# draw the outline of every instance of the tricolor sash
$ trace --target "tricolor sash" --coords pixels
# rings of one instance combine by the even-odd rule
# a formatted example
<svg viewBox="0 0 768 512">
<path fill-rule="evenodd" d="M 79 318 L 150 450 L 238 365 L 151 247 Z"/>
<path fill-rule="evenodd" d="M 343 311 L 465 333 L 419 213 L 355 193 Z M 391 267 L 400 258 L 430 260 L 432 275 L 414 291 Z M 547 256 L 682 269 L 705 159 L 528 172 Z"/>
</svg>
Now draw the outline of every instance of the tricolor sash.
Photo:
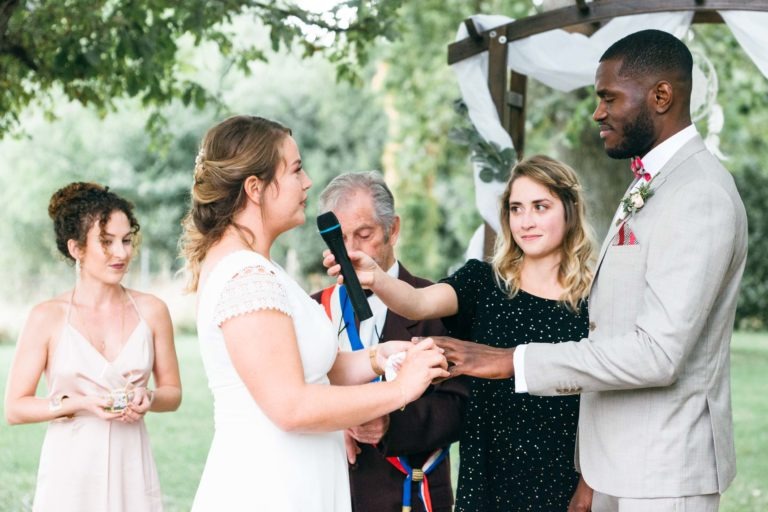
<svg viewBox="0 0 768 512">
<path fill-rule="evenodd" d="M 419 482 L 419 496 L 427 512 L 432 512 L 432 507 L 427 476 L 445 459 L 449 452 L 448 448 L 442 448 L 434 451 L 427 459 L 421 468 L 412 468 L 406 456 L 394 457 L 385 457 L 389 463 L 406 476 L 403 486 L 403 512 L 410 512 L 412 508 L 411 483 Z M 339 334 L 345 334 L 353 351 L 362 350 L 364 346 L 361 340 L 358 327 L 355 322 L 354 311 L 343 284 L 324 289 L 321 294 L 321 303 L 326 313 L 332 322 L 337 322 L 339 318 L 334 318 L 334 312 L 339 312 L 344 325 Z M 338 297 L 336 304 L 334 304 L 334 295 Z"/>
<path fill-rule="evenodd" d="M 406 475 L 403 488 L 403 499 L 402 512 L 410 512 L 412 508 L 411 482 L 419 482 L 419 496 L 427 512 L 432 512 L 431 496 L 429 490 L 428 479 L 428 475 L 444 460 L 448 453 L 448 448 L 443 448 L 434 451 L 420 468 L 412 468 L 405 457 L 387 457 L 387 461 L 404 474 Z"/>
</svg>

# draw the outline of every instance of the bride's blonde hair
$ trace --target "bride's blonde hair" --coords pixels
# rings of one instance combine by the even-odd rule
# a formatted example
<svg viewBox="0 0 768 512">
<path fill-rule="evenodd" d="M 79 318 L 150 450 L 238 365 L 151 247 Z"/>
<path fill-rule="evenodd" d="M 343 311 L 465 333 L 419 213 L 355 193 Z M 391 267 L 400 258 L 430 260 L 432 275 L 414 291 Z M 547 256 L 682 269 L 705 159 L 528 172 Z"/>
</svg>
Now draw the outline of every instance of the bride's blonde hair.
<svg viewBox="0 0 768 512">
<path fill-rule="evenodd" d="M 190 209 L 182 222 L 183 232 L 180 244 L 181 255 L 186 261 L 186 269 L 189 274 L 188 291 L 196 292 L 199 281 L 201 264 L 212 245 L 219 241 L 228 227 L 233 225 L 246 239 L 254 236 L 246 227 L 237 225 L 233 219 L 246 203 L 244 183 L 248 177 L 255 176 L 264 184 L 261 194 L 274 179 L 279 165 L 283 158 L 282 143 L 292 132 L 277 122 L 254 116 L 233 116 L 208 130 L 203 139 L 195 163 Z"/>
<path fill-rule="evenodd" d="M 512 236 L 509 220 L 510 207 L 509 202 L 513 184 L 519 177 L 527 177 L 544 186 L 556 197 L 560 199 L 564 207 L 566 228 L 561 246 L 562 256 L 558 271 L 558 280 L 565 290 L 560 299 L 570 310 L 577 313 L 583 300 L 588 296 L 593 277 L 594 251 L 594 239 L 590 228 L 586 220 L 586 210 L 581 187 L 575 172 L 568 165 L 546 156 L 538 155 L 520 161 L 514 166 L 501 199 L 500 215 L 501 231 L 497 237 L 492 262 L 495 277 L 499 286 L 506 289 L 510 297 L 514 297 L 520 290 L 520 276 L 525 255 Z"/>
</svg>

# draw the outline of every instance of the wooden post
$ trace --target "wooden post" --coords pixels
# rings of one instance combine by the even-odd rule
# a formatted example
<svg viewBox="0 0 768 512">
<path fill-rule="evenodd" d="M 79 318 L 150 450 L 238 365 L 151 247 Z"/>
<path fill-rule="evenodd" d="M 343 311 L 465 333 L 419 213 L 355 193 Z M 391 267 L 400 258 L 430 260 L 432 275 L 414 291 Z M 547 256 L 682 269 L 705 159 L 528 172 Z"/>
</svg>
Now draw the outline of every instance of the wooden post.
<svg viewBox="0 0 768 512">
<path fill-rule="evenodd" d="M 508 51 L 507 38 L 504 32 L 498 32 L 491 30 L 488 34 L 488 81 L 489 89 L 501 123 L 509 132 L 510 112 L 507 106 L 508 81 L 507 60 Z M 484 228 L 483 259 L 488 261 L 493 253 L 496 235 L 490 225 L 486 221 Z"/>
<path fill-rule="evenodd" d="M 510 135 L 516 152 L 518 161 L 523 158 L 525 141 L 526 96 L 527 80 L 527 76 L 510 70 L 509 89 L 506 94 L 506 110 L 508 111 L 507 122 L 504 127 Z"/>
<path fill-rule="evenodd" d="M 490 31 L 489 36 L 488 61 L 488 84 L 491 95 L 502 125 L 506 125 L 508 118 L 508 113 L 505 107 L 506 101 L 506 94 L 508 81 L 507 74 L 507 56 L 508 52 L 506 35 L 502 32 Z"/>
</svg>

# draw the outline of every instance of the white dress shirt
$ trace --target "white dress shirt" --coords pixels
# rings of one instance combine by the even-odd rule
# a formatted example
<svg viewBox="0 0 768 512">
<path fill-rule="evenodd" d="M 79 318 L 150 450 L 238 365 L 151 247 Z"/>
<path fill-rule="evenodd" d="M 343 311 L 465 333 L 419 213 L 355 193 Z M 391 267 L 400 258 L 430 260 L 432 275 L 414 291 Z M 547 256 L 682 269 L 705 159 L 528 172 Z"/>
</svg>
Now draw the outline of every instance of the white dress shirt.
<svg viewBox="0 0 768 512">
<path fill-rule="evenodd" d="M 363 345 L 367 348 L 377 345 L 380 339 L 386 319 L 388 308 L 374 293 L 367 298 L 373 317 L 361 322 L 359 330 L 360 338 Z M 394 264 L 387 270 L 387 274 L 398 279 L 399 271 L 399 264 L 397 259 Z"/>
</svg>

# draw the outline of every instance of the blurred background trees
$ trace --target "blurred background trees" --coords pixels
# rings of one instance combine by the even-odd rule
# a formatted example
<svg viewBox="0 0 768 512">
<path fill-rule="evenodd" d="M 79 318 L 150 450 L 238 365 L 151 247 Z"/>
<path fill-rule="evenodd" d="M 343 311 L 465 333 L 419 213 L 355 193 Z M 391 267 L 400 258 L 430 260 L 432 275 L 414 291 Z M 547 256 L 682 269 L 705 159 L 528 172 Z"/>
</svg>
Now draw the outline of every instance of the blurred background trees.
<svg viewBox="0 0 768 512">
<path fill-rule="evenodd" d="M 73 180 L 91 180 L 106 184 L 136 202 L 143 235 L 142 249 L 132 271 L 132 285 L 146 289 L 165 281 L 181 294 L 177 245 L 199 141 L 207 127 L 233 113 L 252 113 L 276 119 L 292 128 L 313 182 L 307 224 L 280 240 L 274 255 L 312 291 L 327 283 L 319 262 L 323 245 L 314 225 L 316 196 L 333 176 L 344 171 L 381 170 L 392 187 L 404 227 L 397 254 L 413 272 L 437 279 L 460 264 L 469 238 L 478 224 L 468 149 L 447 137 L 451 128 L 465 121 L 452 108 L 460 94 L 445 54 L 462 20 L 474 13 L 500 13 L 517 19 L 543 8 L 538 1 L 395 0 L 330 2 L 320 10 L 317 2 L 163 2 L 87 1 L 37 2 L 0 0 L 0 198 L 4 222 L 0 223 L 0 278 L 3 284 L 0 325 L 21 325 L 20 313 L 35 299 L 51 295 L 72 282 L 72 272 L 55 253 L 46 205 L 53 190 Z M 768 82 L 741 51 L 725 25 L 695 26 L 689 45 L 706 53 L 718 72 L 725 123 L 720 146 L 743 194 L 750 219 L 750 256 L 738 313 L 740 326 L 762 328 L 768 318 L 768 259 L 766 190 L 768 149 L 761 131 L 768 121 Z M 590 216 L 600 237 L 628 181 L 624 163 L 606 158 L 590 116 L 595 105 L 591 88 L 563 94 L 529 80 L 526 154 L 547 153 L 569 162 L 581 175 L 588 194 Z M 0 338 L 15 339 L 13 327 L 0 327 Z"/>
</svg>

